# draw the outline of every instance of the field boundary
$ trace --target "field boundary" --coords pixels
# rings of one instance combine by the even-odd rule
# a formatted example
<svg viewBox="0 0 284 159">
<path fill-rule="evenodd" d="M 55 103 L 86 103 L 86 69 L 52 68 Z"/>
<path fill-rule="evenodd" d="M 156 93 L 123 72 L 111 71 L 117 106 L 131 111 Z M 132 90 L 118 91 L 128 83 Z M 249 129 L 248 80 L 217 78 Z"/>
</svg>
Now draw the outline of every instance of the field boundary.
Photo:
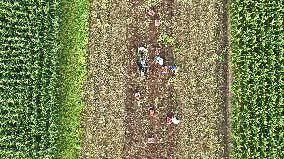
<svg viewBox="0 0 284 159">
<path fill-rule="evenodd" d="M 59 157 L 63 159 L 69 159 L 78 158 L 80 153 L 81 147 L 81 143 L 83 136 L 81 124 L 81 113 L 85 106 L 83 99 L 83 86 L 86 79 L 86 53 L 88 38 L 87 27 L 88 29 L 89 0 L 75 1 L 77 0 L 62 0 L 60 7 L 61 24 L 60 31 L 60 52 L 60 66 L 61 74 L 60 78 L 62 83 L 60 87 L 61 104 L 60 107 L 60 140 Z"/>
<path fill-rule="evenodd" d="M 221 11 L 222 9 L 221 18 L 221 26 L 222 30 L 221 41 L 221 48 L 224 48 L 224 58 L 225 64 L 223 64 L 224 77 L 225 83 L 224 87 L 224 91 L 226 95 L 224 98 L 225 104 L 222 109 L 224 120 L 222 125 L 223 129 L 224 152 L 224 158 L 230 158 L 232 140 L 231 142 L 231 114 L 232 102 L 231 104 L 232 96 L 231 88 L 232 78 L 232 71 L 230 66 L 231 56 L 230 37 L 229 39 L 230 34 L 229 29 L 229 4 L 228 0 L 221 0 L 222 4 Z"/>
</svg>

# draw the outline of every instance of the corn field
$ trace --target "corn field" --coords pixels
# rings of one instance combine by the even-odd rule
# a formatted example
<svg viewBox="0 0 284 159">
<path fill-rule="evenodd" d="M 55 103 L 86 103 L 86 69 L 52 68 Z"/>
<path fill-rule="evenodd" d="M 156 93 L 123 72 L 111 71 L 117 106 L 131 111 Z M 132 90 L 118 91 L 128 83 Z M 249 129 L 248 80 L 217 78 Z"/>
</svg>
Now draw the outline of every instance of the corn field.
<svg viewBox="0 0 284 159">
<path fill-rule="evenodd" d="M 58 67 L 59 59 L 57 37 L 59 24 L 58 13 L 58 1 L 52 1 L 45 2 L 41 1 L 29 1 L 0 1 L 1 32 L 0 75 L 0 88 L 1 96 L 0 101 L 1 105 L 0 110 L 0 158 L 4 159 L 9 158 L 53 158 L 56 156 L 58 136 L 58 105 Z"/>
<path fill-rule="evenodd" d="M 232 47 L 232 64 L 234 75 L 234 81 L 232 87 L 234 93 L 233 104 L 233 131 L 234 147 L 233 152 L 234 158 L 271 158 L 275 159 L 284 157 L 283 150 L 283 127 L 284 129 L 283 114 L 284 103 L 283 101 L 284 83 L 283 79 L 284 71 L 283 65 L 284 61 L 283 21 L 284 11 L 283 1 L 267 1 L 245 0 L 243 1 L 233 1 L 231 5 L 231 25 Z"/>
</svg>

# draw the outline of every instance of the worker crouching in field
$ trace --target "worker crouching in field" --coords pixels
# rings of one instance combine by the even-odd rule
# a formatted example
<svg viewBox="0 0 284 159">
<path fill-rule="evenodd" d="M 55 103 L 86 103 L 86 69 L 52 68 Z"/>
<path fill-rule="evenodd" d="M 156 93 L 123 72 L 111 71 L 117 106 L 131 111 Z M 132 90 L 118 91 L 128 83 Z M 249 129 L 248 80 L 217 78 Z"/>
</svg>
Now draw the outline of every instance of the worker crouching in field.
<svg viewBox="0 0 284 159">
<path fill-rule="evenodd" d="M 138 61 L 137 62 L 139 69 L 139 73 L 140 71 L 141 76 L 144 76 L 147 71 L 147 67 L 148 67 L 146 64 L 146 59 L 144 59 L 140 57 Z"/>
<path fill-rule="evenodd" d="M 137 101 L 141 100 L 140 99 L 140 93 L 137 88 L 134 92 L 134 96 Z"/>
<path fill-rule="evenodd" d="M 173 65 L 168 66 L 169 69 L 175 77 L 176 74 L 177 72 L 177 67 L 174 63 Z"/>
<path fill-rule="evenodd" d="M 161 47 L 157 47 L 155 51 L 155 55 L 160 55 L 161 49 Z"/>
<path fill-rule="evenodd" d="M 162 67 L 164 63 L 163 62 L 163 58 L 160 57 L 160 55 L 156 55 L 155 58 L 155 63 L 161 65 Z"/>
<path fill-rule="evenodd" d="M 161 71 L 162 75 L 163 74 L 173 73 L 171 74 L 174 75 L 175 77 L 177 68 L 175 64 L 168 66 L 163 65 L 165 66 L 162 66 Z"/>
<path fill-rule="evenodd" d="M 148 52 L 148 50 L 149 49 L 145 48 L 144 44 L 140 44 L 142 45 L 138 47 L 138 52 Z"/>
<path fill-rule="evenodd" d="M 166 120 L 168 125 L 171 125 L 172 123 L 176 125 L 180 123 L 180 119 L 179 121 L 176 116 L 172 113 L 168 113 L 167 116 Z"/>
<path fill-rule="evenodd" d="M 145 77 L 144 76 L 147 71 L 147 67 L 148 67 L 146 63 L 148 55 L 148 49 L 143 45 L 145 44 L 141 44 L 138 48 L 138 57 L 137 64 L 139 68 L 139 71 L 141 75 L 141 77 Z"/>
<path fill-rule="evenodd" d="M 155 135 L 154 134 L 150 134 L 148 137 L 148 142 L 149 144 L 153 144 L 156 143 Z"/>
</svg>

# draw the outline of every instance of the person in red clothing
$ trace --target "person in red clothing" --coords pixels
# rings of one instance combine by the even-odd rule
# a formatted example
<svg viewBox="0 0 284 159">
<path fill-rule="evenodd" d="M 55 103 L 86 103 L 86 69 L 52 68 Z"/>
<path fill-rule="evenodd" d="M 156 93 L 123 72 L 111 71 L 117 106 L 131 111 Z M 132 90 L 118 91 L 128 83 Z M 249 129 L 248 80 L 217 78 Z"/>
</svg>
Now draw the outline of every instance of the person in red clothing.
<svg viewBox="0 0 284 159">
<path fill-rule="evenodd" d="M 157 49 L 156 47 L 155 54 L 156 55 L 160 55 L 161 51 L 161 48 L 159 46 Z"/>
</svg>

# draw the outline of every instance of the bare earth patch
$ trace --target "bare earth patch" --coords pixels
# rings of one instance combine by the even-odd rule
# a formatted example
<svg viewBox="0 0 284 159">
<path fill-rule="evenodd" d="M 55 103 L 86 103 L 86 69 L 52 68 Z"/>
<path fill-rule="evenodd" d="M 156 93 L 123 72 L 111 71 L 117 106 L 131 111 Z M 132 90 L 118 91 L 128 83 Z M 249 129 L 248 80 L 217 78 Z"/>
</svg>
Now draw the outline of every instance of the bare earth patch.
<svg viewBox="0 0 284 159">
<path fill-rule="evenodd" d="M 83 148 L 81 154 L 81 158 L 121 158 L 122 151 L 125 140 L 125 124 L 124 120 L 126 115 L 124 103 L 126 96 L 126 66 L 123 62 L 127 58 L 125 55 L 127 49 L 125 44 L 126 42 L 126 18 L 125 6 L 128 5 L 126 1 L 117 1 L 113 2 L 102 0 L 100 1 L 92 1 L 90 8 L 89 48 L 88 53 L 88 78 L 85 87 L 85 99 L 87 104 L 83 116 L 83 126 L 85 130 L 83 142 Z"/>
<path fill-rule="evenodd" d="M 104 0 L 99 0 L 91 2 L 90 15 L 88 66 L 88 79 L 85 85 L 85 100 L 87 105 L 83 115 L 84 138 L 81 158 L 104 158 L 117 159 L 121 158 L 138 159 L 151 158 L 155 159 L 166 158 L 188 159 L 205 158 L 224 158 L 228 157 L 230 141 L 229 136 L 229 103 L 227 81 L 228 71 L 227 64 L 228 56 L 226 29 L 223 25 L 226 21 L 223 3 L 217 0 L 193 1 L 189 2 L 168 0 L 161 1 L 157 0 L 148 1 L 138 0 L 116 0 L 112 1 Z M 172 44 L 162 46 L 161 55 L 164 59 L 166 65 L 176 63 L 179 68 L 178 75 L 174 77 L 161 75 L 159 65 L 151 65 L 146 79 L 140 79 L 136 62 L 137 56 L 137 45 L 142 42 L 147 42 L 151 61 L 153 61 L 159 35 L 168 35 L 174 39 Z M 181 119 L 181 123 L 176 126 L 166 126 L 166 114 L 174 111 Z M 161 26 L 155 28 L 154 23 L 155 17 L 148 16 L 147 12 L 150 7 L 158 13 L 161 20 Z M 148 110 L 151 106 L 155 106 L 157 117 L 153 120 L 149 118 Z M 138 87 L 142 97 L 138 103 L 133 96 L 134 90 Z M 147 144 L 147 137 L 153 133 L 156 137 L 156 144 Z"/>
<path fill-rule="evenodd" d="M 203 1 L 193 1 L 185 6 L 185 3 L 177 3 L 177 12 L 178 16 L 174 28 L 176 36 L 178 37 L 179 49 L 176 53 L 177 62 L 181 65 L 180 75 L 177 81 L 178 93 L 178 97 L 181 103 L 183 122 L 180 131 L 181 140 L 178 143 L 178 158 L 228 158 L 229 140 L 228 107 L 229 103 L 227 97 L 228 88 L 226 80 L 227 76 L 227 70 L 226 66 L 228 61 L 227 54 L 228 54 L 227 41 L 224 42 L 223 38 L 226 37 L 224 30 L 222 13 L 224 12 L 223 3 L 217 0 L 212 1 L 207 0 Z"/>
</svg>

